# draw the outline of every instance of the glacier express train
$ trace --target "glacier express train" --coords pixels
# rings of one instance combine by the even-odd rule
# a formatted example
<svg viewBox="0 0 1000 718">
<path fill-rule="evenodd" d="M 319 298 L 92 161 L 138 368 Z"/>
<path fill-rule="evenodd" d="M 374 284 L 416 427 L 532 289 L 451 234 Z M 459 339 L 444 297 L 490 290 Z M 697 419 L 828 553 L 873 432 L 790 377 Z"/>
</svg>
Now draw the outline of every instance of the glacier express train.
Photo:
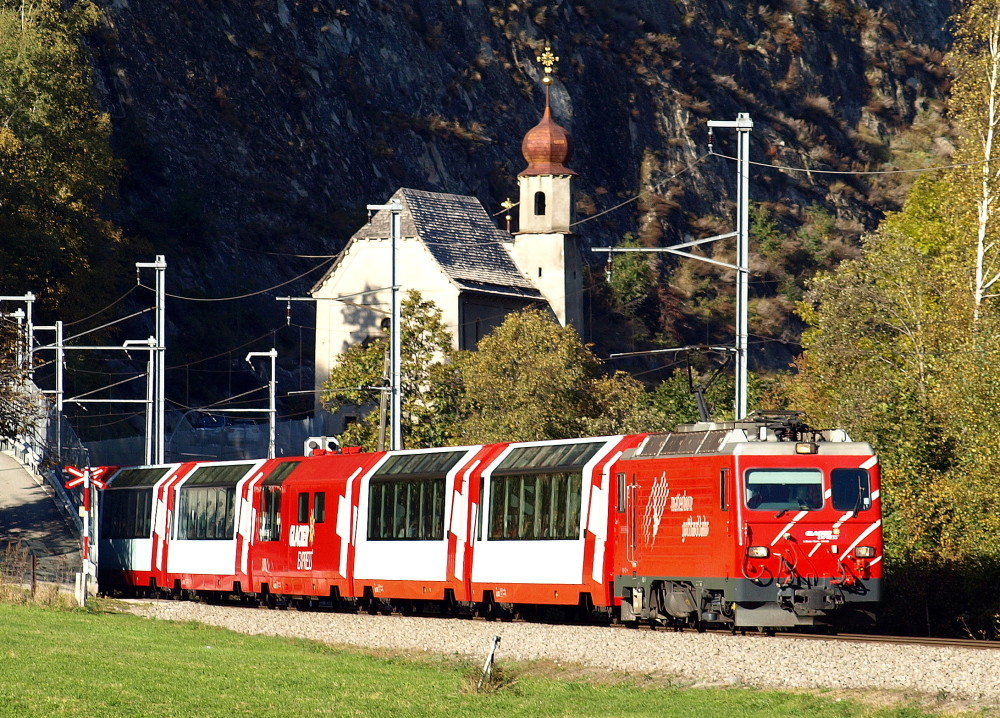
<svg viewBox="0 0 1000 718">
<path fill-rule="evenodd" d="M 811 430 L 793 416 L 780 415 L 751 421 L 695 424 L 672 432 L 366 453 L 351 448 L 302 457 L 111 468 L 99 497 L 98 574 L 101 592 L 247 599 L 266 604 L 320 604 L 378 610 L 465 612 L 491 617 L 535 613 L 554 606 L 618 620 L 684 626 L 777 629 L 837 625 L 870 615 L 880 597 L 883 556 L 878 458 L 869 443 L 851 441 L 843 430 Z"/>
</svg>

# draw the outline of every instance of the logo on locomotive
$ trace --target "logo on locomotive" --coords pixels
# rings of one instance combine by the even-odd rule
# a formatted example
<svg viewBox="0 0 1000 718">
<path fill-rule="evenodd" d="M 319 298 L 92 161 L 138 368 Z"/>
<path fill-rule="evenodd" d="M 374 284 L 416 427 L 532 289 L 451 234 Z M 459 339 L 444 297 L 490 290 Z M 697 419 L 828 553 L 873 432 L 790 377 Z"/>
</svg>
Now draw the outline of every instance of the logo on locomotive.
<svg viewBox="0 0 1000 718">
<path fill-rule="evenodd" d="M 292 525 L 289 529 L 289 546 L 294 547 L 308 547 L 310 544 L 311 532 L 309 524 L 303 524 L 301 525 Z"/>
<path fill-rule="evenodd" d="M 655 542 L 670 491 L 665 471 L 661 476 L 653 482 L 649 499 L 644 512 L 643 523 L 643 532 L 645 543 L 651 545 Z"/>
</svg>

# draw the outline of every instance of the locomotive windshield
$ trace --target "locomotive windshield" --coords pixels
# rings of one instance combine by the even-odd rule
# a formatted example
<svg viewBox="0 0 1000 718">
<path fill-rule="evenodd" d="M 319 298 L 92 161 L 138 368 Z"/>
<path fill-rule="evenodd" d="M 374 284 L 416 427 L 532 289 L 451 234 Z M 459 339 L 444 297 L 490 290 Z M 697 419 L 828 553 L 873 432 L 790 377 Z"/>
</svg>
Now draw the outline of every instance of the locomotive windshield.
<svg viewBox="0 0 1000 718">
<path fill-rule="evenodd" d="M 749 469 L 746 473 L 745 497 L 748 508 L 768 511 L 817 510 L 823 507 L 823 493 L 822 472 L 817 469 Z"/>
<path fill-rule="evenodd" d="M 831 476 L 831 483 L 833 506 L 836 510 L 857 512 L 871 508 L 872 501 L 870 487 L 870 478 L 867 470 L 859 468 L 833 469 Z"/>
</svg>

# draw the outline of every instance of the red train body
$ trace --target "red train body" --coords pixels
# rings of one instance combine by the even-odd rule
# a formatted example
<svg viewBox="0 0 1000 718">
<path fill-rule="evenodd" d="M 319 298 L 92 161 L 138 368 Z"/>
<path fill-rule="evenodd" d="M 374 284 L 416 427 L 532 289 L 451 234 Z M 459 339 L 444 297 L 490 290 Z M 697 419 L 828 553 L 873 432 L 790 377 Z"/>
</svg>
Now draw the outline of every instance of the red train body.
<svg viewBox="0 0 1000 718">
<path fill-rule="evenodd" d="M 673 624 L 776 628 L 835 624 L 872 609 L 880 596 L 882 550 L 878 463 L 871 445 L 847 440 L 843 432 L 817 432 L 779 423 L 698 424 L 670 433 L 375 453 L 341 453 L 257 461 L 192 463 L 117 469 L 101 494 L 98 551 L 99 582 L 102 592 L 146 590 L 251 596 L 270 603 L 286 600 L 356 604 L 372 609 L 438 606 L 440 610 L 474 610 L 487 615 L 553 606 L 577 607 L 629 621 L 646 620 Z"/>
</svg>

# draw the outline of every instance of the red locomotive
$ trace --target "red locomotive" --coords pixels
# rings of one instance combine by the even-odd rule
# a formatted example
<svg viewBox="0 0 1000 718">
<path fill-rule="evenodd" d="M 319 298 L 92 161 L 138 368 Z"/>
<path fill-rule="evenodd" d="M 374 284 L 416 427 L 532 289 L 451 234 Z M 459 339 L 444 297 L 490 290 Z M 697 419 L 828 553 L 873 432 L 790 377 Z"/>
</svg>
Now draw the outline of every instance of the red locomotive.
<svg viewBox="0 0 1000 718">
<path fill-rule="evenodd" d="M 101 494 L 98 562 L 101 591 L 195 592 L 210 598 L 237 595 L 271 604 L 289 601 L 406 610 L 476 611 L 487 617 L 550 607 L 573 607 L 627 621 L 650 621 L 678 625 L 777 628 L 836 625 L 851 616 L 869 615 L 880 596 L 882 547 L 878 460 L 870 444 L 850 441 L 843 431 L 813 431 L 788 415 L 754 421 L 694 425 L 665 433 L 370 453 L 345 451 L 305 457 L 250 461 L 189 463 L 116 469 Z"/>
</svg>

